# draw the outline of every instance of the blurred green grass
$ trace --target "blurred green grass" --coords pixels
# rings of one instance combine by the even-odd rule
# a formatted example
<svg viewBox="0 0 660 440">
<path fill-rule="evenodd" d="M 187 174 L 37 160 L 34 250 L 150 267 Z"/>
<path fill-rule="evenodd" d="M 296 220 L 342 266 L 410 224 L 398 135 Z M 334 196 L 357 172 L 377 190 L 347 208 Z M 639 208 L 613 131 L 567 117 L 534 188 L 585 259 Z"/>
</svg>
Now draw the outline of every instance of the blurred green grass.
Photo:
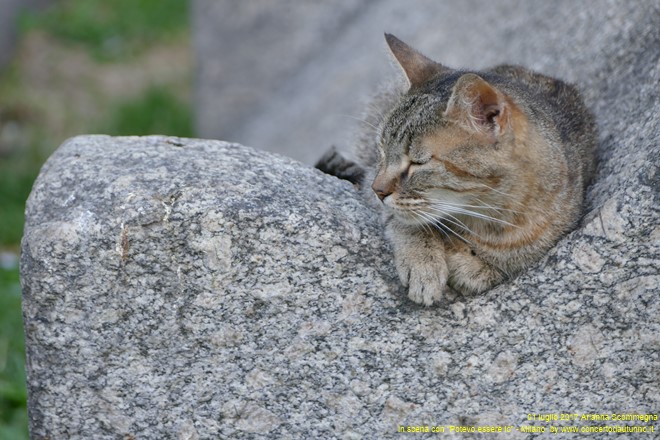
<svg viewBox="0 0 660 440">
<path fill-rule="evenodd" d="M 0 426 L 0 439 L 20 439 L 27 438 L 27 416 L 26 405 L 27 395 L 25 385 L 24 354 L 24 342 L 21 309 L 21 294 L 18 270 L 10 270 L 0 269 Z"/>
<path fill-rule="evenodd" d="M 34 32 L 43 33 L 60 44 L 79 48 L 93 58 L 108 65 L 137 60 L 153 46 L 175 43 L 188 38 L 188 0 L 60 0 L 51 8 L 39 14 L 26 15 L 21 18 L 23 38 Z M 23 231 L 25 202 L 41 166 L 52 150 L 66 137 L 82 133 L 68 132 L 64 127 L 57 135 L 44 131 L 39 109 L 32 108 L 33 102 L 21 96 L 21 90 L 28 90 L 32 84 L 25 83 L 17 67 L 13 66 L 0 73 L 0 93 L 7 97 L 10 90 L 13 98 L 0 100 L 0 129 L 7 124 L 19 125 L 21 135 L 9 151 L 0 152 L 0 252 L 17 252 Z M 25 356 L 21 306 L 21 295 L 18 268 L 0 266 L 0 440 L 19 440 L 28 438 L 24 360 Z M 101 103 L 104 110 L 96 124 L 86 128 L 85 132 L 100 132 L 113 135 L 133 135 L 162 134 L 186 137 L 193 136 L 191 104 L 182 97 L 182 91 L 171 84 L 151 84 L 130 97 Z M 74 120 L 77 112 L 85 112 L 65 102 L 61 106 L 63 112 L 71 112 Z"/>
<path fill-rule="evenodd" d="M 191 137 L 193 133 L 192 113 L 190 106 L 180 101 L 173 92 L 162 86 L 152 86 L 144 92 L 142 96 L 132 100 L 118 104 L 110 110 L 106 121 L 98 131 L 115 135 L 138 135 L 159 134 L 186 137 Z"/>
<path fill-rule="evenodd" d="M 24 208 L 25 202 L 30 192 L 33 182 L 37 176 L 38 172 L 38 166 L 30 164 L 30 165 L 17 164 L 18 161 L 9 160 L 0 164 L 0 202 L 2 206 L 0 210 L 0 243 L 4 245 L 16 246 L 20 241 L 23 232 L 24 214 Z"/>
<path fill-rule="evenodd" d="M 61 0 L 56 7 L 43 14 L 24 16 L 21 25 L 26 30 L 40 29 L 65 42 L 84 46 L 92 55 L 101 60 L 114 60 L 121 57 L 134 55 L 154 42 L 179 35 L 188 28 L 188 1 L 184 0 Z"/>
</svg>

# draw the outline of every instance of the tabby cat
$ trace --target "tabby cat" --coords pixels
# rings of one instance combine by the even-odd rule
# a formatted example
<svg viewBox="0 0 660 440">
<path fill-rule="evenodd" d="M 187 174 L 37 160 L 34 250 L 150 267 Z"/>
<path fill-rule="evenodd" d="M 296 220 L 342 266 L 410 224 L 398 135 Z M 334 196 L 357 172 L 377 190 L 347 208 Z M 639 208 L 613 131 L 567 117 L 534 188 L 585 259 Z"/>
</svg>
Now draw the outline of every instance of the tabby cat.
<svg viewBox="0 0 660 440">
<path fill-rule="evenodd" d="M 390 34 L 385 34 L 386 42 L 408 81 L 403 91 L 388 90 L 378 97 L 366 120 L 369 129 L 362 135 L 356 153 L 358 165 L 345 160 L 335 150 L 326 155 L 317 166 L 323 170 L 371 188 L 384 207 L 385 233 L 393 248 L 395 266 L 411 300 L 428 305 L 440 299 L 448 286 L 462 293 L 477 293 L 486 290 L 537 261 L 568 231 L 574 227 L 580 215 L 585 190 L 594 168 L 593 152 L 596 144 L 595 122 L 574 86 L 519 66 L 502 65 L 483 71 L 455 70 L 434 62 Z"/>
</svg>

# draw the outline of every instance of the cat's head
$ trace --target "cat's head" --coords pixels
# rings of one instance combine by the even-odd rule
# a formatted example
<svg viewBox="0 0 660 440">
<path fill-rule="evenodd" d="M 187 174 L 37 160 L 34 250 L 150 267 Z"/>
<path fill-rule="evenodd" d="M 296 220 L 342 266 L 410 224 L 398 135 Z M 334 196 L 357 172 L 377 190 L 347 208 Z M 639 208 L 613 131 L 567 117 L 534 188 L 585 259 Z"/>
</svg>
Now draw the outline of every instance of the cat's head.
<svg viewBox="0 0 660 440">
<path fill-rule="evenodd" d="M 462 223 L 461 217 L 467 216 L 475 219 L 499 218 L 503 210 L 513 211 L 509 194 L 512 182 L 522 177 L 521 161 L 534 160 L 515 150 L 515 137 L 523 134 L 526 119 L 510 97 L 476 73 L 452 70 L 427 58 L 393 36 L 386 33 L 386 39 L 396 59 L 407 77 L 410 88 L 384 118 L 377 139 L 381 156 L 379 167 L 371 188 L 399 219 L 410 224 L 432 224 L 440 221 Z"/>
</svg>

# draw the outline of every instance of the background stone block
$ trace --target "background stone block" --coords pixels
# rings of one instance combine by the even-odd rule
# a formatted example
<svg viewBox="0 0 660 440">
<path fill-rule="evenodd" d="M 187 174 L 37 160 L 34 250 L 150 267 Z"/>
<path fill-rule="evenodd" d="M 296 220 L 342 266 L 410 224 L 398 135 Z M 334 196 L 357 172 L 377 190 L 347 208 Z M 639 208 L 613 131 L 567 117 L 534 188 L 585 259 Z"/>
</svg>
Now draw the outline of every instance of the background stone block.
<svg viewBox="0 0 660 440">
<path fill-rule="evenodd" d="M 411 3 L 394 0 L 344 0 L 337 2 L 260 1 L 236 2 L 229 0 L 193 0 L 193 27 L 197 66 L 196 90 L 197 132 L 200 137 L 223 139 L 282 153 L 312 165 L 332 144 L 343 149 L 350 146 L 369 97 L 382 82 L 398 74 L 397 67 L 391 67 L 383 33 L 392 33 L 430 57 L 451 67 L 482 68 L 504 63 L 520 64 L 575 83 L 584 91 L 587 103 L 595 112 L 605 138 L 620 129 L 610 126 L 611 122 L 624 123 L 618 110 L 636 106 L 643 84 L 657 83 L 660 7 L 655 0 L 635 1 L 607 0 L 532 2 L 521 0 L 505 0 L 496 2 L 419 0 Z M 655 87 L 642 97 L 642 101 L 657 100 Z"/>
</svg>

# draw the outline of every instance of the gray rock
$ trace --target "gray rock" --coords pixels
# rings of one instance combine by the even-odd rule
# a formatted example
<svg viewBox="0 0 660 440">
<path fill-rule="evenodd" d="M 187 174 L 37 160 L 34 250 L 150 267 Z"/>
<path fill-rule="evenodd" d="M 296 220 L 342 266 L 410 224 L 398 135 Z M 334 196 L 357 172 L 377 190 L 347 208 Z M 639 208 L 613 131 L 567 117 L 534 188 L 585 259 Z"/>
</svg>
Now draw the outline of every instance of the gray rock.
<svg viewBox="0 0 660 440">
<path fill-rule="evenodd" d="M 400 9 L 398 27 L 387 29 L 452 65 L 517 61 L 579 83 L 596 115 L 601 131 L 597 177 L 588 193 L 585 217 L 538 265 L 513 280 L 477 297 L 450 297 L 434 308 L 412 305 L 396 281 L 390 251 L 381 237 L 378 216 L 350 185 L 280 156 L 222 142 L 157 137 L 137 138 L 81 137 L 69 141 L 47 161 L 28 201 L 21 261 L 26 333 L 30 426 L 34 438 L 396 438 L 398 426 L 514 426 L 503 438 L 529 438 L 514 428 L 562 426 L 658 426 L 658 421 L 528 421 L 528 414 L 655 414 L 660 406 L 660 307 L 658 303 L 660 238 L 657 166 L 660 161 L 658 118 L 658 2 L 504 2 L 478 8 L 474 2 L 444 3 L 438 6 L 377 3 L 343 30 L 332 46 L 339 49 L 364 25 L 361 35 Z M 246 120 L 255 130 L 269 118 L 296 134 L 308 115 L 296 114 L 302 97 L 289 96 L 288 108 Z M 301 71 L 295 84 L 312 94 L 312 74 Z M 302 141 L 319 154 L 325 147 L 323 137 Z M 312 61 L 320 85 L 333 75 Z M 415 40 L 399 29 L 415 29 L 425 37 Z M 335 69 L 365 68 L 349 60 Z M 335 101 L 327 101 L 324 110 L 333 112 Z"/>
<path fill-rule="evenodd" d="M 236 431 L 253 433 L 328 432 L 332 425 L 309 424 L 309 413 L 324 411 L 324 419 L 333 420 L 327 401 L 351 395 L 347 386 L 369 362 L 363 347 L 346 358 L 347 344 L 368 345 L 382 325 L 366 318 L 376 303 L 387 321 L 400 313 L 401 301 L 379 230 L 377 215 L 364 206 L 351 185 L 287 159 L 228 143 L 156 137 L 144 138 L 78 137 L 64 144 L 45 165 L 28 203 L 22 261 L 29 378 L 31 433 L 39 438 L 113 438 L 124 435 L 139 438 L 226 438 Z"/>
<path fill-rule="evenodd" d="M 64 144 L 45 165 L 29 199 L 21 265 L 26 333 L 30 426 L 33 438 L 396 438 L 398 425 L 549 426 L 546 422 L 528 422 L 528 413 L 654 413 L 660 403 L 657 384 L 660 345 L 657 206 L 647 177 L 653 162 L 629 176 L 614 176 L 626 185 L 590 213 L 579 230 L 570 234 L 533 270 L 480 296 L 449 298 L 437 307 L 425 308 L 411 303 L 397 283 L 388 247 L 381 237 L 378 216 L 351 185 L 283 157 L 224 142 L 158 137 L 130 138 L 77 137 Z M 555 425 L 586 426 L 588 422 L 551 422 Z M 638 126 L 643 136 L 651 125 L 650 120 Z M 502 438 L 527 438 L 515 431 Z M 594 192 L 609 182 L 597 182 Z"/>
</svg>

